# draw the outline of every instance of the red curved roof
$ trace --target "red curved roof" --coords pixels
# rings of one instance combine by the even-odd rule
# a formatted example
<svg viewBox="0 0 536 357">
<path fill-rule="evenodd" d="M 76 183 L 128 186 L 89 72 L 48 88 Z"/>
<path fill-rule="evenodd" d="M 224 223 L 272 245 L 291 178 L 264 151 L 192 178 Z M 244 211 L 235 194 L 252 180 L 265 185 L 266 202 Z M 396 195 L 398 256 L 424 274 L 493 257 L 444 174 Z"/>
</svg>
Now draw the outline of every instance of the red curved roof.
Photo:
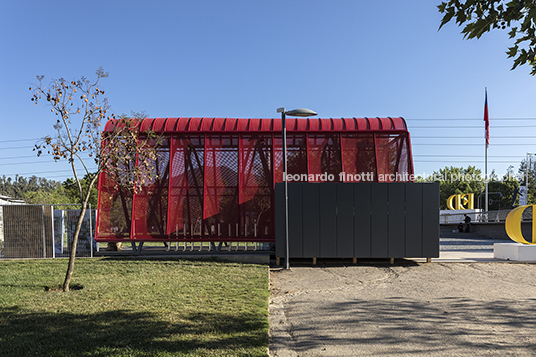
<svg viewBox="0 0 536 357">
<path fill-rule="evenodd" d="M 144 131 L 152 130 L 156 132 L 165 133 L 198 132 L 196 133 L 215 132 L 281 132 L 281 118 L 220 118 L 180 117 L 178 118 L 147 118 L 142 120 L 141 125 L 141 130 Z M 404 119 L 400 117 L 394 118 L 389 117 L 381 118 L 357 118 L 286 118 L 286 125 L 287 131 L 298 132 L 325 131 L 371 131 L 404 132 L 408 130 Z M 109 120 L 106 124 L 104 131 L 109 132 L 114 130 L 118 120 Z"/>
</svg>

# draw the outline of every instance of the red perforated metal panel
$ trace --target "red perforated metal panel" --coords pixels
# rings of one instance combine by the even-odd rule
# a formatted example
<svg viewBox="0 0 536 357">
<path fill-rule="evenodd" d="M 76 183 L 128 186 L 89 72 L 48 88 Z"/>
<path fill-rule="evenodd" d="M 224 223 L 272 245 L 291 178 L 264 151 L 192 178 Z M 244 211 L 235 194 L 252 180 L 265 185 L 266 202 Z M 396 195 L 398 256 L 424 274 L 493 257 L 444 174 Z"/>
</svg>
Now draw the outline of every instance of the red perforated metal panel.
<svg viewBox="0 0 536 357">
<path fill-rule="evenodd" d="M 189 188 L 188 178 L 187 163 L 188 152 L 190 143 L 189 139 L 182 137 L 173 136 L 171 140 L 170 157 L 170 170 L 168 208 L 168 217 L 167 234 L 172 237 L 179 237 L 184 236 L 184 214 L 187 207 L 187 196 Z"/>
<path fill-rule="evenodd" d="M 121 188 L 120 178 L 112 178 L 102 173 L 99 179 L 99 197 L 97 231 L 97 240 L 104 241 L 130 239 L 144 240 L 215 241 L 274 241 L 273 191 L 276 182 L 283 182 L 283 160 L 280 119 L 192 118 L 157 118 L 143 120 L 139 128 L 143 131 L 151 130 L 165 137 L 165 142 L 158 150 L 158 162 L 154 163 L 160 178 L 146 183 L 136 195 Z M 413 170 L 409 137 L 404 118 L 287 118 L 287 158 L 289 179 L 310 182 L 367 182 L 410 181 Z M 107 122 L 105 132 L 112 132 L 121 121 L 115 120 Z"/>
</svg>

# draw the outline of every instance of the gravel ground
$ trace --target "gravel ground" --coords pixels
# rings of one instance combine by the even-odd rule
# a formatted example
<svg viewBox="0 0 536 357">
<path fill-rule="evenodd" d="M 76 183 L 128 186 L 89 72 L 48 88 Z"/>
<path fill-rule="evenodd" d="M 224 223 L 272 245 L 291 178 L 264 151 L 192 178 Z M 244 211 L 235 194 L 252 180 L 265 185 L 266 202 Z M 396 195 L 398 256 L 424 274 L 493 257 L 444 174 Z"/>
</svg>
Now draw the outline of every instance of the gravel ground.
<svg viewBox="0 0 536 357">
<path fill-rule="evenodd" d="M 289 270 L 275 269 L 271 270 L 270 333 L 270 356 L 294 356 L 536 356 L 536 264 L 486 263 L 419 263 L 405 261 L 396 265 L 373 263 L 367 264 L 338 266 L 293 267 Z M 484 240 L 475 241 L 442 240 L 442 249 L 450 250 L 460 246 L 466 249 L 492 249 L 492 244 Z"/>
</svg>

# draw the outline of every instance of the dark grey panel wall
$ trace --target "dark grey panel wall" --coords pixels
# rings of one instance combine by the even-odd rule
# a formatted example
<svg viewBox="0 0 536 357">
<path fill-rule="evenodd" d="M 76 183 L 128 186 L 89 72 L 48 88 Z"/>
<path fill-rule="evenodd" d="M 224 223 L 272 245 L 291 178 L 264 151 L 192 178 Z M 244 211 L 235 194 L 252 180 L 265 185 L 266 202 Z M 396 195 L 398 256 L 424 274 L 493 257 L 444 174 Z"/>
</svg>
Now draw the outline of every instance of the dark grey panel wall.
<svg viewBox="0 0 536 357">
<path fill-rule="evenodd" d="M 303 230 L 303 237 L 301 238 L 304 242 L 303 249 L 303 256 L 314 257 L 320 256 L 320 189 L 321 185 L 303 185 Z"/>
<path fill-rule="evenodd" d="M 389 204 L 388 215 L 388 232 L 389 240 L 388 244 L 389 252 L 389 257 L 406 257 L 405 249 L 406 245 L 405 238 L 405 230 L 406 222 L 405 218 L 406 212 L 405 208 L 406 202 L 406 197 L 405 188 L 406 184 L 402 183 L 392 183 L 388 185 L 388 193 L 389 195 L 388 200 Z"/>
<path fill-rule="evenodd" d="M 353 257 L 372 257 L 371 221 L 372 223 L 371 214 L 371 206 L 372 201 L 371 196 L 371 183 L 362 183 L 358 185 L 352 185 L 354 193 L 354 252 Z"/>
<path fill-rule="evenodd" d="M 337 228 L 337 257 L 346 257 L 354 252 L 354 206 L 353 187 L 349 185 L 338 185 L 336 188 L 336 206 L 337 213 L 336 218 L 337 220 L 336 224 Z"/>
<path fill-rule="evenodd" d="M 372 253 L 371 257 L 389 257 L 388 230 L 388 187 L 387 185 L 373 184 L 371 187 L 372 191 L 371 214 L 372 223 L 371 228 L 371 237 Z"/>
<path fill-rule="evenodd" d="M 379 258 L 424 257 L 439 257 L 439 183 L 289 183 L 289 257 L 320 258 L 359 258 L 372 257 Z M 277 183 L 276 188 L 276 257 L 285 257 L 284 201 L 283 184 Z"/>
<path fill-rule="evenodd" d="M 284 257 L 286 251 L 285 238 L 285 216 L 284 207 L 285 201 L 284 190 L 282 184 L 277 184 L 275 192 L 275 203 L 276 207 L 275 214 L 275 227 L 276 241 L 278 236 L 281 240 L 276 244 L 275 249 L 275 253 L 277 257 Z M 301 236 L 300 239 L 304 239 Z"/>
<path fill-rule="evenodd" d="M 423 213 L 422 217 L 423 225 L 423 237 L 427 238 L 423 240 L 423 255 L 426 256 L 436 257 L 436 255 L 430 255 L 435 253 L 436 249 L 439 245 L 439 215 L 436 213 L 440 204 L 439 201 L 439 194 L 435 194 L 436 190 L 432 185 L 423 185 Z M 437 183 L 437 193 L 439 190 L 439 183 Z"/>
<path fill-rule="evenodd" d="M 289 209 L 288 216 L 289 222 L 293 222 L 293 224 L 289 225 L 289 236 L 303 237 L 303 186 L 299 186 L 293 187 L 293 189 L 288 191 L 289 205 Z M 304 244 L 303 239 L 295 239 L 289 241 L 290 256 L 303 256 L 303 246 Z"/>
<path fill-rule="evenodd" d="M 337 183 L 325 183 L 321 185 L 320 194 L 320 248 L 321 256 L 337 257 L 337 211 L 337 202 L 336 197 L 337 187 Z"/>
<path fill-rule="evenodd" d="M 413 185 L 408 185 L 406 188 L 407 197 L 406 202 L 406 221 L 405 232 L 406 246 L 405 248 L 407 257 L 418 257 L 423 255 L 422 246 L 423 248 L 423 206 L 422 185 L 417 184 Z"/>
</svg>

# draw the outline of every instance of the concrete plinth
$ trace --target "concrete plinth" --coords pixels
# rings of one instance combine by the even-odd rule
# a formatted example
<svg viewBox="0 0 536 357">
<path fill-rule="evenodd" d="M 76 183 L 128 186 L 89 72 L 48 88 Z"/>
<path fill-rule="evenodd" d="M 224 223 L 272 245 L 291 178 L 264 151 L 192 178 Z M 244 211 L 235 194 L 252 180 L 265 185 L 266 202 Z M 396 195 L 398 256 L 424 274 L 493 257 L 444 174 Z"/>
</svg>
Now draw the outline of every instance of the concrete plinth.
<svg viewBox="0 0 536 357">
<path fill-rule="evenodd" d="M 530 245 L 513 242 L 511 243 L 494 243 L 494 258 L 515 261 L 536 262 L 536 245 Z"/>
</svg>

